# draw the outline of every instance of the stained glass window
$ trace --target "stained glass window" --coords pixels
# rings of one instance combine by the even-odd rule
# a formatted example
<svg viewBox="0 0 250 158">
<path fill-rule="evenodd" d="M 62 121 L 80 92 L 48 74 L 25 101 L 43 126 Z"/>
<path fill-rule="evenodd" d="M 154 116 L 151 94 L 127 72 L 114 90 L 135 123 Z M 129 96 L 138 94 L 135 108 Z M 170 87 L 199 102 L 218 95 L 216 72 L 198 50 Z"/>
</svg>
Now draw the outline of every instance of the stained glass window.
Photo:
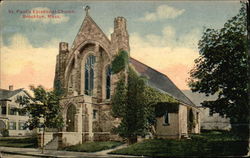
<svg viewBox="0 0 250 158">
<path fill-rule="evenodd" d="M 111 68 L 109 65 L 106 69 L 106 99 L 110 99 L 111 93 Z"/>
<path fill-rule="evenodd" d="M 87 57 L 85 64 L 85 88 L 84 93 L 87 95 L 93 95 L 94 81 L 94 68 L 95 60 L 95 56 L 91 55 Z"/>
</svg>

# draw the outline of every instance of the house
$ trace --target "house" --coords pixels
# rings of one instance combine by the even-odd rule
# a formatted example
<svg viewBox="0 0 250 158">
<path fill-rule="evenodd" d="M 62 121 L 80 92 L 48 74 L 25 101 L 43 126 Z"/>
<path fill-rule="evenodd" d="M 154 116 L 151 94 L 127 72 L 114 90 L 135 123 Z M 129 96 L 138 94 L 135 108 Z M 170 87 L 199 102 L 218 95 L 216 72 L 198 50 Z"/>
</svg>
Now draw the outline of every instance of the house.
<svg viewBox="0 0 250 158">
<path fill-rule="evenodd" d="M 111 62 L 120 50 L 130 52 L 129 39 L 129 35 L 127 31 L 126 19 L 122 17 L 115 18 L 114 23 L 114 31 L 111 35 L 111 41 L 103 32 L 90 16 L 87 9 L 86 15 L 80 28 L 74 40 L 71 48 L 68 47 L 68 43 L 62 42 L 59 45 L 59 53 L 57 57 L 55 77 L 54 83 L 64 88 L 65 96 L 61 99 L 60 104 L 62 107 L 64 121 L 66 125 L 61 132 L 53 134 L 53 140 L 47 141 L 45 143 L 49 142 L 55 144 L 55 140 L 58 142 L 57 146 L 59 147 L 81 143 L 87 141 L 121 140 L 121 138 L 111 132 L 113 127 L 119 126 L 120 120 L 111 116 L 111 107 L 110 100 L 114 91 L 115 85 L 120 76 L 111 74 Z M 173 113 L 167 112 L 163 117 L 157 118 L 157 124 L 155 128 L 155 136 L 161 138 L 179 138 L 188 136 L 188 132 L 199 133 L 199 110 L 174 84 L 167 76 L 130 57 L 130 63 L 138 73 L 148 78 L 148 85 L 162 92 L 171 96 L 180 102 L 177 111 Z M 196 124 L 189 129 L 188 126 L 191 115 L 195 120 Z"/>
<path fill-rule="evenodd" d="M 217 113 L 212 114 L 210 111 L 210 109 L 206 107 L 201 107 L 203 106 L 199 107 L 201 114 L 201 129 L 204 130 L 230 130 L 231 128 L 231 126 L 230 119 L 223 116 L 221 116 Z"/>
<path fill-rule="evenodd" d="M 224 116 L 221 116 L 217 113 L 212 114 L 210 111 L 211 110 L 207 107 L 202 106 L 201 103 L 204 101 L 216 100 L 218 97 L 216 94 L 211 96 L 206 96 L 205 94 L 199 93 L 195 93 L 190 90 L 186 90 L 182 92 L 190 98 L 195 105 L 200 109 L 200 120 L 201 130 L 230 130 L 231 128 L 231 126 L 230 119 Z"/>
<path fill-rule="evenodd" d="M 16 104 L 16 100 L 18 96 L 23 96 L 30 97 L 30 95 L 23 89 L 18 89 L 14 90 L 12 85 L 10 85 L 8 90 L 4 89 L 0 89 L 0 130 L 3 129 L 8 129 L 9 131 L 9 135 L 12 136 L 25 136 L 31 134 L 31 131 L 27 129 L 24 128 L 25 122 L 28 121 L 29 118 L 27 114 L 17 112 L 15 109 L 22 108 L 17 102 Z"/>
</svg>

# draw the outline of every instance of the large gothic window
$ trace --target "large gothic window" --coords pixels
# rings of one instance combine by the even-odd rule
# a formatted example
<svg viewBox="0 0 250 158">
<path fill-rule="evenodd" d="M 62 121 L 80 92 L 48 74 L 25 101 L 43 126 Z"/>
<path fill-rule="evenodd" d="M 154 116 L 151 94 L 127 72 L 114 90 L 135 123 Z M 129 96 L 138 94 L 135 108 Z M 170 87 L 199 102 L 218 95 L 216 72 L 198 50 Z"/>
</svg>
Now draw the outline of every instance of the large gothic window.
<svg viewBox="0 0 250 158">
<path fill-rule="evenodd" d="M 106 99 L 110 99 L 111 93 L 111 67 L 109 66 L 107 66 L 106 71 Z"/>
<path fill-rule="evenodd" d="M 85 64 L 85 88 L 84 93 L 87 95 L 91 95 L 93 94 L 94 82 L 94 68 L 95 60 L 95 56 L 91 55 L 89 56 L 88 56 L 86 61 Z"/>
</svg>

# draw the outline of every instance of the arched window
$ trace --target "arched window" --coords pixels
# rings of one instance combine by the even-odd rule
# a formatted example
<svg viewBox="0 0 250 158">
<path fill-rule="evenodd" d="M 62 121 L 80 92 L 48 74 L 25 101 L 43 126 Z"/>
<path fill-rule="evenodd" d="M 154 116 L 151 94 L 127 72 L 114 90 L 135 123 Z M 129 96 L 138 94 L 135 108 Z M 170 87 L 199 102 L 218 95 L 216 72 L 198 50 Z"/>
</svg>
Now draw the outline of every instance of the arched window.
<svg viewBox="0 0 250 158">
<path fill-rule="evenodd" d="M 71 74 L 69 78 L 69 80 L 68 87 L 69 91 L 73 89 L 73 75 Z"/>
<path fill-rule="evenodd" d="M 167 110 L 163 116 L 163 125 L 169 125 L 169 114 Z"/>
<path fill-rule="evenodd" d="M 106 72 L 106 99 L 110 99 L 111 93 L 111 69 L 110 64 L 108 67 L 107 65 Z"/>
<path fill-rule="evenodd" d="M 89 56 L 88 56 L 86 61 L 85 64 L 85 88 L 84 93 L 87 95 L 91 95 L 93 94 L 94 82 L 94 68 L 95 60 L 95 56 L 91 55 Z"/>
</svg>

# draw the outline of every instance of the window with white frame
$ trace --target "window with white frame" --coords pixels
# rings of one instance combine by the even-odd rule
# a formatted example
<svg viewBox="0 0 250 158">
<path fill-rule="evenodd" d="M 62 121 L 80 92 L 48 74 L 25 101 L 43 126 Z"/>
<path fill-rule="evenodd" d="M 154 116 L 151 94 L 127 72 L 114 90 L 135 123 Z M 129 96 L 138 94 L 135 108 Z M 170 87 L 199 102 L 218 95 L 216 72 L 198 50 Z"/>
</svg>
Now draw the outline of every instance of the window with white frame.
<svg viewBox="0 0 250 158">
<path fill-rule="evenodd" d="M 16 130 L 16 122 L 14 121 L 10 121 L 9 124 L 8 128 L 9 126 L 9 130 Z"/>
<path fill-rule="evenodd" d="M 11 106 L 9 108 L 9 115 L 17 115 L 17 112 L 15 107 Z"/>
<path fill-rule="evenodd" d="M 18 128 L 20 130 L 25 130 L 25 122 L 21 121 L 19 121 Z"/>
</svg>

